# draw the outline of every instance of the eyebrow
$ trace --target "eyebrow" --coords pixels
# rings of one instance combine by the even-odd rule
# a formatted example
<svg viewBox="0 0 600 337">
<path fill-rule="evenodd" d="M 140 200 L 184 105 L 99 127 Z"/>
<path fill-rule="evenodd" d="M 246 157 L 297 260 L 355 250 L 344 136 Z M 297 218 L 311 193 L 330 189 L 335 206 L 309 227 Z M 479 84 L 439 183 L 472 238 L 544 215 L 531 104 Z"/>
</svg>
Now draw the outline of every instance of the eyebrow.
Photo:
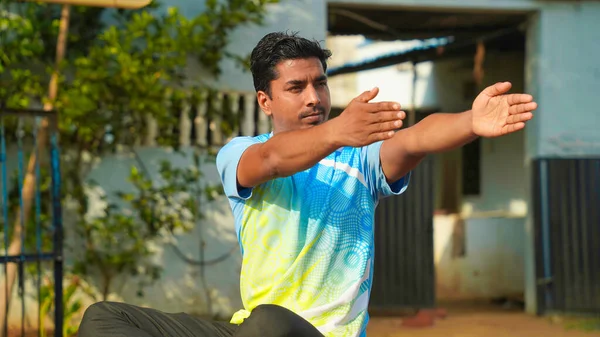
<svg viewBox="0 0 600 337">
<path fill-rule="evenodd" d="M 302 85 L 303 85 L 308 81 L 304 80 L 291 80 L 286 82 L 287 85 L 295 86 Z M 327 76 L 326 75 L 322 75 L 318 77 L 315 82 L 321 82 L 327 80 Z"/>
</svg>

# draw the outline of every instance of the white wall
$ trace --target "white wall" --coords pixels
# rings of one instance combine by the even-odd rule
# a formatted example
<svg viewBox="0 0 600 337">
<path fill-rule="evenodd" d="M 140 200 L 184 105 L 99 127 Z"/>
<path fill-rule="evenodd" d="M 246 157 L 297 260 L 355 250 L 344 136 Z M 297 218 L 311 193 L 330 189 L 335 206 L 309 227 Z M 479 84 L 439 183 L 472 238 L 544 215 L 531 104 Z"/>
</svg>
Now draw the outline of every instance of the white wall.
<svg viewBox="0 0 600 337">
<path fill-rule="evenodd" d="M 525 135 L 529 130 L 522 131 L 499 138 L 489 139 L 482 139 L 481 148 L 481 170 L 482 194 L 477 197 L 468 197 L 463 199 L 463 214 L 467 215 L 479 212 L 502 212 L 508 216 L 525 216 L 527 212 L 526 197 L 526 173 L 524 163 L 524 143 Z M 524 57 L 523 53 L 497 54 L 490 53 L 486 57 L 484 68 L 485 74 L 483 87 L 502 81 L 510 81 L 513 85 L 512 92 L 524 92 Z M 449 74 L 446 78 L 450 79 L 453 77 Z M 453 83 L 447 83 L 449 89 Z"/>
<path fill-rule="evenodd" d="M 201 238 L 206 242 L 205 260 L 211 260 L 235 248 L 235 250 L 229 258 L 215 265 L 204 267 L 208 287 L 213 294 L 213 313 L 227 316 L 242 307 L 239 294 L 239 273 L 241 260 L 230 208 L 226 198 L 220 197 L 217 201 L 204 204 L 201 210 L 207 216 L 192 232 L 178 235 L 174 243 L 191 259 L 199 260 Z M 155 262 L 164 268 L 163 276 L 154 286 L 144 289 L 145 295 L 142 299 L 136 296 L 137 285 L 126 277 L 118 280 L 117 285 L 124 287 L 113 294 L 114 298 L 137 304 L 172 312 L 182 311 L 199 314 L 207 314 L 205 294 L 200 273 L 200 267 L 187 264 L 167 245 L 153 247 L 156 251 Z M 131 184 L 126 181 L 131 165 L 137 165 L 131 155 L 118 155 L 104 157 L 102 162 L 91 171 L 87 178 L 96 181 L 102 189 L 89 191 L 92 197 L 104 194 L 116 201 L 114 194 L 117 191 L 133 192 Z M 158 170 L 160 161 L 169 160 L 174 167 L 187 167 L 192 164 L 190 155 L 186 158 L 158 148 L 142 148 L 137 151 L 142 161 L 149 168 L 151 177 L 159 177 Z M 220 180 L 214 163 L 204 164 L 205 181 L 210 184 L 220 184 Z M 99 211 L 102 204 L 99 200 L 90 211 L 90 215 Z M 78 254 L 78 250 L 70 253 Z"/>
<path fill-rule="evenodd" d="M 527 213 L 524 156 L 524 146 L 525 130 L 502 138 L 481 140 L 481 193 L 477 196 L 463 197 L 460 217 L 464 220 L 464 231 L 460 234 L 452 216 L 435 216 L 434 221 L 434 242 L 436 254 L 437 297 L 443 299 L 488 298 L 519 294 L 524 292 L 524 241 L 517 239 L 524 236 L 524 218 Z M 463 83 L 472 79 L 472 58 L 437 61 L 433 66 L 429 87 L 442 111 L 454 112 L 469 109 L 472 101 L 463 94 Z M 487 52 L 484 66 L 485 74 L 482 88 L 499 81 L 512 81 L 514 92 L 522 92 L 524 79 L 523 69 L 524 57 L 523 53 L 508 53 L 498 54 Z M 437 178 L 438 194 L 445 183 L 442 173 L 447 159 L 460 159 L 460 149 L 437 157 Z M 458 257 L 447 254 L 452 250 L 453 235 L 462 236 L 466 243 L 465 255 Z M 455 181 L 459 190 L 463 180 L 459 175 Z"/>
<path fill-rule="evenodd" d="M 528 138 L 528 155 L 533 157 L 546 156 L 600 156 L 600 134 L 597 129 L 600 124 L 600 112 L 597 89 L 600 84 L 600 65 L 598 61 L 600 53 L 600 22 L 596 19 L 600 16 L 600 3 L 595 1 L 584 1 L 569 4 L 559 3 L 546 3 L 542 11 L 532 17 L 528 31 L 527 90 L 535 95 L 539 104 L 539 114 L 535 121 L 537 133 Z"/>
<path fill-rule="evenodd" d="M 413 88 L 413 71 L 412 67 L 409 63 L 358 72 L 356 76 L 358 85 L 357 88 L 358 93 L 371 89 L 377 86 L 381 91 L 374 101 L 398 101 L 404 109 L 409 109 L 413 107 L 413 93 L 414 95 L 414 102 L 416 107 L 430 107 L 436 104 L 435 93 L 428 88 L 431 74 L 432 63 L 428 62 L 418 64 L 416 86 Z M 417 45 L 417 41 L 400 41 L 396 42 L 379 42 L 357 47 L 357 60 L 363 60 L 374 58 L 390 52 L 398 52 L 409 49 Z"/>
<path fill-rule="evenodd" d="M 505 296 L 522 295 L 524 283 L 524 252 L 525 246 L 523 218 L 498 218 L 466 219 L 463 227 L 459 225 L 460 216 L 454 215 L 435 215 L 434 220 L 434 256 L 436 268 L 436 295 L 438 299 L 447 300 L 488 299 Z M 464 244 L 464 255 L 454 255 L 455 246 Z M 456 231 L 461 231 L 465 237 L 457 240 Z"/>
<path fill-rule="evenodd" d="M 357 58 L 357 46 L 365 40 L 362 36 L 329 36 L 326 41 L 326 47 L 332 51 L 332 55 L 328 63 L 329 68 L 337 67 L 353 61 Z M 331 103 L 332 107 L 345 108 L 351 100 L 358 95 L 358 88 L 359 82 L 355 73 L 330 77 L 328 80 L 331 98 Z"/>
</svg>

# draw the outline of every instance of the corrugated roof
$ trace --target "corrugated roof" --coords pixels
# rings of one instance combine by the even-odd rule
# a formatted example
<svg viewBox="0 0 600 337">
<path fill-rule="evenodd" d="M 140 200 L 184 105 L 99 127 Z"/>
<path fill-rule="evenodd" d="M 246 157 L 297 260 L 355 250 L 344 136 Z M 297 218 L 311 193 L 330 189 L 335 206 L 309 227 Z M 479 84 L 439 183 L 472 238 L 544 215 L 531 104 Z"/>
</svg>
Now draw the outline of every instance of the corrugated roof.
<svg viewBox="0 0 600 337">
<path fill-rule="evenodd" d="M 406 62 L 412 62 L 416 63 L 438 59 L 442 56 L 447 57 L 465 55 L 474 52 L 476 44 L 481 41 L 485 43 L 488 50 L 522 50 L 524 47 L 523 25 L 517 25 L 489 33 L 466 39 L 457 39 L 452 37 L 448 37 L 439 39 L 430 39 L 421 44 L 406 49 L 380 55 L 379 56 L 348 63 L 341 66 L 329 68 L 327 72 L 329 77 L 390 66 Z"/>
<path fill-rule="evenodd" d="M 430 39 L 422 41 L 416 45 L 413 45 L 405 47 L 399 47 L 397 51 L 390 52 L 374 57 L 347 63 L 341 66 L 329 68 L 327 72 L 328 76 L 332 76 L 364 70 L 371 69 L 369 66 L 375 64 L 382 64 L 376 67 L 382 67 L 402 63 L 397 61 L 404 56 L 409 56 L 418 52 L 429 50 L 434 50 L 440 47 L 445 46 L 454 42 L 454 37 L 447 37 L 445 38 Z"/>
<path fill-rule="evenodd" d="M 397 64 L 408 61 L 411 61 L 411 56 L 414 56 L 424 51 L 434 51 L 441 47 L 446 46 L 454 42 L 454 37 L 446 37 L 448 38 L 434 39 L 429 39 L 420 44 L 404 48 L 400 48 L 400 50 L 361 60 L 347 63 L 341 66 L 329 68 L 327 72 L 328 76 L 332 76 L 383 67 Z"/>
</svg>

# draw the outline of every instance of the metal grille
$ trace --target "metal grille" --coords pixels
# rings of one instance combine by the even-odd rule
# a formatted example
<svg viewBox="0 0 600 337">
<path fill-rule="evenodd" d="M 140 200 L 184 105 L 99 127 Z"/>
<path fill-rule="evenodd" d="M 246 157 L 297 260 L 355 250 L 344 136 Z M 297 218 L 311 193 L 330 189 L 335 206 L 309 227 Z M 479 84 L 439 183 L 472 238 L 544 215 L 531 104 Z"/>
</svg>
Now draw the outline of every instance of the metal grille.
<svg viewBox="0 0 600 337">
<path fill-rule="evenodd" d="M 433 206 L 434 201 L 433 188 L 433 158 L 427 158 L 413 171 L 409 187 L 403 195 L 390 197 L 382 200 L 377 208 L 375 218 L 375 265 L 371 301 L 371 307 L 376 310 L 386 310 L 432 308 L 435 304 L 435 281 L 433 247 Z"/>
<path fill-rule="evenodd" d="M 536 271 L 538 283 L 538 310 L 539 314 L 551 312 L 585 312 L 600 313 L 600 159 L 541 159 L 534 162 L 534 194 L 536 254 Z"/>
<path fill-rule="evenodd" d="M 45 335 L 44 323 L 48 318 L 54 321 L 54 336 L 58 337 L 63 335 L 63 299 L 62 218 L 60 184 L 60 159 L 58 143 L 57 118 L 54 112 L 6 109 L 0 108 L 0 227 L 2 231 L 2 255 L 0 259 L 4 274 L 0 282 L 1 297 L 11 299 L 10 309 L 7 301 L 2 301 L 4 317 L 0 317 L 3 321 L 2 336 L 20 336 L 31 335 L 31 329 L 37 329 L 38 335 Z M 10 280 L 9 275 L 16 275 L 14 282 Z"/>
</svg>

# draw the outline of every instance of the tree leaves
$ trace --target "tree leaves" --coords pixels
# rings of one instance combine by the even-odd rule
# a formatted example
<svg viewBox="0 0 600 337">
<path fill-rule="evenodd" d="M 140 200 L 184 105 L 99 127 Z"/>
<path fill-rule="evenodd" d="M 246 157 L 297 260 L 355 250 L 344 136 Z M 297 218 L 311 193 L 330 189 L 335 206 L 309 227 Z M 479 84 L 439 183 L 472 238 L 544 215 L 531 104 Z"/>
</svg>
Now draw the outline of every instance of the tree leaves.
<svg viewBox="0 0 600 337">
<path fill-rule="evenodd" d="M 241 27 L 262 22 L 268 5 L 278 0 L 206 0 L 206 11 L 190 18 L 176 8 L 160 11 L 162 5 L 155 1 L 148 7 L 138 10 L 110 10 L 98 8 L 72 7 L 70 31 L 66 57 L 60 68 L 59 88 L 54 107 L 59 113 L 59 130 L 62 150 L 63 190 L 65 198 L 76 202 L 79 219 L 75 229 L 82 238 L 66 245 L 81 244 L 84 251 L 73 266 L 73 273 L 99 276 L 104 298 L 111 292 L 114 278 L 123 273 L 135 275 L 141 287 L 158 278 L 161 272 L 160 266 L 154 265 L 149 258 L 154 253 L 150 245 L 178 233 L 184 233 L 199 225 L 204 216 L 203 207 L 222 193 L 222 187 L 209 185 L 203 181 L 200 156 L 196 153 L 189 168 L 174 167 L 166 161 L 160 165 L 160 184 L 135 166 L 128 176 L 134 191 L 117 192 L 118 202 L 105 196 L 106 208 L 97 218 L 88 216 L 88 198 L 85 192 L 85 175 L 98 159 L 120 148 L 132 148 L 147 137 L 149 117 L 155 121 L 160 132 L 156 141 L 159 145 L 179 149 L 179 114 L 185 101 L 195 104 L 215 93 L 192 69 L 202 68 L 205 74 L 215 77 L 221 75 L 223 58 L 230 58 L 247 68 L 247 55 L 233 55 L 225 51 L 232 32 Z M 38 106 L 47 100 L 47 84 L 53 67 L 60 10 L 60 6 L 31 3 L 18 3 L 16 13 L 0 12 L 0 104 L 15 108 Z M 210 114 L 223 114 L 223 131 L 233 130 L 235 121 L 226 107 Z M 12 124 L 4 123 L 10 129 Z"/>
</svg>

